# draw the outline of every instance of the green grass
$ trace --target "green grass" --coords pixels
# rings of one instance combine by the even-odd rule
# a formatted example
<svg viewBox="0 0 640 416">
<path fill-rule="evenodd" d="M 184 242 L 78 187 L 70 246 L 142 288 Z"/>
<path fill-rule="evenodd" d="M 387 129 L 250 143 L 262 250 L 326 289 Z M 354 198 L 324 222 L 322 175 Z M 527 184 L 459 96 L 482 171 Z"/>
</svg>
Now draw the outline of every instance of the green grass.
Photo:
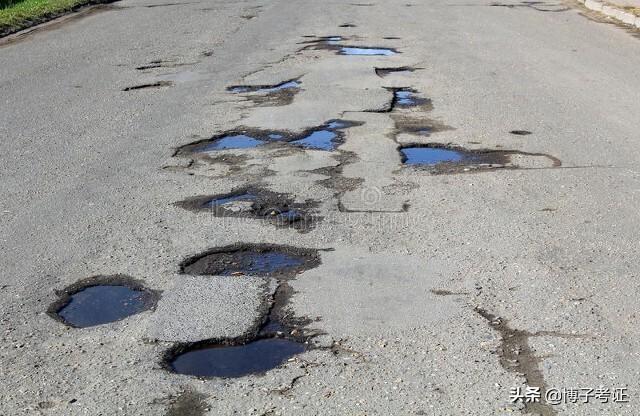
<svg viewBox="0 0 640 416">
<path fill-rule="evenodd" d="M 88 0 L 0 0 L 0 36 L 16 31 L 47 20 L 48 18 L 59 15 L 70 10 L 79 5 L 91 2 Z"/>
</svg>

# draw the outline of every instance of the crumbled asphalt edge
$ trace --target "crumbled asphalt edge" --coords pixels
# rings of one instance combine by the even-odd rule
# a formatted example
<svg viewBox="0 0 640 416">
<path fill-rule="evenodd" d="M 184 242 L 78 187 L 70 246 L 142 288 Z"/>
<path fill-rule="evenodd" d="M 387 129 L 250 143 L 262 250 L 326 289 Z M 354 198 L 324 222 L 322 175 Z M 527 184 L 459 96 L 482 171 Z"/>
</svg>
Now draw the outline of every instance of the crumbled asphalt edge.
<svg viewBox="0 0 640 416">
<path fill-rule="evenodd" d="M 91 0 L 75 5 L 69 9 L 44 15 L 30 21 L 26 22 L 22 25 L 14 28 L 6 28 L 0 29 L 0 39 L 7 36 L 15 34 L 24 30 L 31 29 L 29 32 L 40 29 L 35 26 L 43 24 L 64 16 L 75 14 L 77 16 L 69 16 L 75 18 L 79 18 L 87 16 L 90 14 L 102 11 L 117 9 L 117 7 L 109 7 L 111 3 L 114 3 L 120 0 Z"/>
<path fill-rule="evenodd" d="M 446 174 L 469 173 L 498 169 L 507 169 L 511 170 L 524 169 L 516 165 L 509 165 L 512 155 L 516 155 L 536 157 L 544 157 L 550 160 L 554 169 L 562 166 L 562 162 L 556 157 L 543 153 L 535 153 L 513 150 L 479 149 L 468 149 L 460 146 L 456 146 L 438 143 L 409 143 L 398 146 L 397 150 L 400 155 L 401 163 L 404 167 L 421 170 L 427 170 L 433 174 Z M 445 162 L 432 165 L 405 165 L 406 157 L 400 150 L 413 147 L 442 149 L 460 151 L 478 158 L 478 160 L 471 163 Z"/>
<path fill-rule="evenodd" d="M 154 310 L 161 296 L 161 291 L 154 290 L 146 288 L 142 281 L 133 279 L 129 276 L 123 275 L 99 275 L 87 278 L 78 281 L 61 290 L 56 290 L 55 292 L 59 299 L 53 302 L 48 308 L 46 312 L 50 317 L 70 327 L 79 328 L 65 320 L 58 314 L 62 309 L 70 303 L 72 296 L 81 291 L 88 288 L 103 285 L 112 285 L 125 286 L 133 290 L 142 292 L 144 295 L 144 307 L 143 311 Z"/>
<path fill-rule="evenodd" d="M 298 273 L 318 267 L 320 264 L 319 249 L 302 248 L 284 245 L 261 243 L 254 244 L 248 243 L 236 243 L 234 244 L 220 247 L 216 247 L 187 258 L 180 263 L 179 268 L 179 274 L 198 275 L 215 275 L 215 273 L 199 274 L 188 271 L 189 268 L 199 261 L 211 255 L 220 254 L 224 254 L 231 255 L 245 251 L 253 251 L 261 253 L 271 251 L 276 251 L 281 252 L 302 258 L 304 262 L 301 266 L 297 266 L 291 270 L 280 272 L 264 273 L 259 276 L 264 277 L 276 277 L 280 280 L 290 279 L 295 277 Z M 215 266 L 221 270 L 224 270 L 219 266 Z"/>
<path fill-rule="evenodd" d="M 355 152 L 338 150 L 338 153 L 332 156 L 338 163 L 337 165 L 324 167 L 312 170 L 307 172 L 328 176 L 328 178 L 316 181 L 316 183 L 321 185 L 326 188 L 334 190 L 334 198 L 338 199 L 345 193 L 357 189 L 365 180 L 361 178 L 348 178 L 343 176 L 344 167 L 349 164 L 353 163 L 359 159 Z"/>
<path fill-rule="evenodd" d="M 308 128 L 301 132 L 297 133 L 285 130 L 269 130 L 250 128 L 241 126 L 236 129 L 229 130 L 213 136 L 211 138 L 203 139 L 180 146 L 174 149 L 173 157 L 187 156 L 191 158 L 201 156 L 195 150 L 209 143 L 213 143 L 226 136 L 241 135 L 246 135 L 268 142 L 263 146 L 287 144 L 294 141 L 302 139 L 310 135 L 314 132 L 322 130 L 331 130 L 336 136 L 332 141 L 337 149 L 344 141 L 344 131 L 352 127 L 361 126 L 364 122 L 359 122 L 346 120 L 332 119 L 319 126 Z M 331 129 L 327 126 L 333 122 L 339 122 L 345 125 L 342 127 Z M 279 139 L 269 139 L 268 134 L 277 134 L 283 137 Z M 224 149 L 227 150 L 235 150 L 233 149 Z"/>
<path fill-rule="evenodd" d="M 209 409 L 209 407 L 206 402 L 207 396 L 191 389 L 185 389 L 175 398 L 167 410 L 166 416 L 204 416 Z"/>
<path fill-rule="evenodd" d="M 555 410 L 545 401 L 545 395 L 547 388 L 540 366 L 541 361 L 533 352 L 528 343 L 529 337 L 536 335 L 522 330 L 513 329 L 508 325 L 508 321 L 494 315 L 481 308 L 475 308 L 475 311 L 488 322 L 490 326 L 500 334 L 501 342 L 498 353 L 500 357 L 500 363 L 503 368 L 508 371 L 523 375 L 528 386 L 540 388 L 541 396 L 541 401 L 538 403 L 524 403 L 526 413 L 547 416 L 552 416 L 557 414 Z"/>
<path fill-rule="evenodd" d="M 254 322 L 248 332 L 236 338 L 215 338 L 192 342 L 177 343 L 165 351 L 161 360 L 161 366 L 166 370 L 173 373 L 172 362 L 180 355 L 189 351 L 210 346 L 230 346 L 243 345 L 263 339 L 271 339 L 276 338 L 285 339 L 305 345 L 305 352 L 313 349 L 328 350 L 333 350 L 335 346 L 327 347 L 313 345 L 309 340 L 325 333 L 319 330 L 310 331 L 305 328 L 314 321 L 306 317 L 297 317 L 288 307 L 289 301 L 295 293 L 287 282 L 292 279 L 302 271 L 298 271 L 292 276 L 284 277 L 278 276 L 276 289 L 259 308 L 259 316 Z M 321 262 L 318 252 L 331 250 L 333 249 L 306 249 L 287 246 L 277 246 L 266 244 L 260 244 L 252 245 L 239 243 L 234 245 L 212 249 L 216 252 L 225 252 L 249 248 L 256 250 L 256 248 L 268 250 L 272 248 L 298 255 L 302 252 L 315 255 L 312 265 L 305 270 L 319 266 Z M 194 260 L 213 253 L 210 251 L 205 254 L 191 257 L 185 260 L 183 264 Z M 268 292 L 269 282 L 269 275 L 265 274 L 259 278 L 265 279 L 264 290 Z M 283 331 L 273 331 L 268 329 L 274 322 Z M 196 377 L 203 379 L 225 377 Z M 257 376 L 265 374 L 266 372 L 252 374 Z M 183 273 L 183 265 L 181 265 L 180 273 Z"/>
<path fill-rule="evenodd" d="M 122 91 L 130 91 L 144 89 L 153 89 L 172 86 L 175 84 L 171 81 L 157 81 L 157 82 L 142 84 L 124 88 Z"/>
<path fill-rule="evenodd" d="M 319 205 L 318 201 L 306 200 L 301 203 L 297 203 L 287 194 L 278 193 L 255 186 L 249 186 L 236 189 L 230 192 L 223 194 L 191 197 L 173 204 L 189 211 L 207 213 L 217 217 L 224 217 L 260 219 L 268 222 L 279 228 L 293 228 L 301 232 L 307 232 L 314 228 L 316 224 L 323 219 L 319 216 L 311 215 L 310 211 Z M 248 193 L 256 197 L 251 210 L 233 211 L 222 206 L 208 207 L 204 205 L 208 201 L 240 195 Z M 298 211 L 301 215 L 292 220 L 283 219 L 277 215 L 287 211 Z"/>
</svg>

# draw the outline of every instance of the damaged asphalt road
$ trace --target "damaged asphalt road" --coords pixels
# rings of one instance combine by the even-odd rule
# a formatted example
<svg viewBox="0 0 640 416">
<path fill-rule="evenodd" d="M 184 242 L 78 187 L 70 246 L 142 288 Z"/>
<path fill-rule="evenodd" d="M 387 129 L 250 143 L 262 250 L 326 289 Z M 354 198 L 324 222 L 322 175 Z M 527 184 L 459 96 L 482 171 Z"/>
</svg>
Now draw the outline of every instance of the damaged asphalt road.
<svg viewBox="0 0 640 416">
<path fill-rule="evenodd" d="M 347 3 L 266 1 L 153 3 L 141 0 L 122 0 L 106 10 L 47 27 L 0 44 L 1 209 L 0 354 L 0 413 L 10 415 L 505 415 L 636 415 L 640 401 L 637 299 L 639 268 L 637 194 L 640 183 L 638 132 L 640 128 L 640 40 L 620 28 L 595 22 L 555 2 L 498 3 L 465 1 Z M 628 401 L 512 402 L 510 391 L 529 386 L 546 393 L 558 389 L 626 389 Z"/>
</svg>

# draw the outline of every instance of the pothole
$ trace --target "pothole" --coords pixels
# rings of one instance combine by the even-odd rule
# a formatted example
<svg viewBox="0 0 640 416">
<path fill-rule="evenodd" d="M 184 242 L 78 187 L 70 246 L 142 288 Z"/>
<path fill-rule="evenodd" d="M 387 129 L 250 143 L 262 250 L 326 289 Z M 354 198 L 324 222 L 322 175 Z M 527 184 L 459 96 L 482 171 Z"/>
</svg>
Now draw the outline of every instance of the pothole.
<svg viewBox="0 0 640 416">
<path fill-rule="evenodd" d="M 486 149 L 472 150 L 454 146 L 433 143 L 425 144 L 404 145 L 398 148 L 401 155 L 401 162 L 405 165 L 429 168 L 432 173 L 453 173 L 503 168 L 520 168 L 512 162 L 512 156 L 547 158 L 553 168 L 562 165 L 558 159 L 548 155 L 539 153 L 530 153 L 511 150 L 490 150 Z"/>
<path fill-rule="evenodd" d="M 277 91 L 285 90 L 290 89 L 300 89 L 301 82 L 297 79 L 292 79 L 278 84 L 272 85 L 240 85 L 232 86 L 227 88 L 228 91 L 234 93 L 250 93 L 254 92 L 269 93 Z"/>
<path fill-rule="evenodd" d="M 415 72 L 416 68 L 405 66 L 401 66 L 403 67 L 395 67 L 377 68 L 379 67 L 374 68 L 376 75 L 383 78 L 391 74 L 395 74 L 396 73 L 400 74 L 405 73 L 410 73 Z"/>
<path fill-rule="evenodd" d="M 429 100 L 418 96 L 416 90 L 409 88 L 389 88 L 393 91 L 394 97 L 394 106 L 401 107 L 412 107 L 427 104 L 431 104 Z"/>
<path fill-rule="evenodd" d="M 126 276 L 115 275 L 113 276 L 97 276 L 77 282 L 58 293 L 60 299 L 52 304 L 48 309 L 47 313 L 52 317 L 72 327 L 83 328 L 119 321 L 128 317 L 154 308 L 159 298 L 159 293 L 145 288 L 141 283 Z"/>
<path fill-rule="evenodd" d="M 336 149 L 343 141 L 343 131 L 348 128 L 362 123 L 340 120 L 332 120 L 320 126 L 309 129 L 299 134 L 295 134 L 287 131 L 273 131 L 253 129 L 247 129 L 235 130 L 215 136 L 210 139 L 203 140 L 183 146 L 177 149 L 174 156 L 179 156 L 213 152 L 230 149 L 242 149 L 253 148 L 271 143 L 286 144 L 302 148 L 328 151 Z"/>
<path fill-rule="evenodd" d="M 528 135 L 532 134 L 532 132 L 525 130 L 513 130 L 508 133 L 515 135 L 519 135 L 523 136 L 524 135 Z"/>
<path fill-rule="evenodd" d="M 302 49 L 312 48 L 318 50 L 330 50 L 335 52 L 339 55 L 366 56 L 391 56 L 400 53 L 396 49 L 383 47 L 359 46 L 345 45 L 339 44 L 346 39 L 340 36 L 325 36 L 321 37 L 317 37 L 313 40 L 302 42 L 309 44 Z"/>
<path fill-rule="evenodd" d="M 182 274 L 197 275 L 242 276 L 261 276 L 276 277 L 280 279 L 292 278 L 306 270 L 317 267 L 320 263 L 318 250 L 299 248 L 281 245 L 259 244 L 237 244 L 228 246 L 215 248 L 184 260 L 179 267 Z"/>
<path fill-rule="evenodd" d="M 301 89 L 301 81 L 298 79 L 293 79 L 272 85 L 236 85 L 227 88 L 227 91 L 237 94 L 249 94 L 244 96 L 257 105 L 276 105 L 280 106 L 289 104 L 293 101 L 294 97 Z"/>
<path fill-rule="evenodd" d="M 279 366 L 293 357 L 311 348 L 307 341 L 318 333 L 307 333 L 304 327 L 311 321 L 303 318 L 296 318 L 285 309 L 292 291 L 286 282 L 279 281 L 267 313 L 253 332 L 242 337 L 234 339 L 207 340 L 194 343 L 178 344 L 166 353 L 164 361 L 166 367 L 172 372 L 204 378 L 220 377 L 225 378 L 233 378 L 253 374 L 262 374 Z"/>
<path fill-rule="evenodd" d="M 164 87 L 168 87 L 174 85 L 173 82 L 169 81 L 157 81 L 159 82 L 148 83 L 124 88 L 122 91 L 129 91 L 143 89 L 155 89 Z"/>
<path fill-rule="evenodd" d="M 391 56 L 397 54 L 397 50 L 391 48 L 371 47 L 342 46 L 339 49 L 338 54 L 343 55 L 369 56 Z"/>
<path fill-rule="evenodd" d="M 305 201 L 301 203 L 296 203 L 288 195 L 272 192 L 268 190 L 256 188 L 243 188 L 226 194 L 194 197 L 175 203 L 181 207 L 193 211 L 206 212 L 218 217 L 252 218 L 265 220 L 279 227 L 290 227 L 303 232 L 311 229 L 321 219 L 312 215 L 308 212 L 317 206 L 317 201 Z"/>
</svg>

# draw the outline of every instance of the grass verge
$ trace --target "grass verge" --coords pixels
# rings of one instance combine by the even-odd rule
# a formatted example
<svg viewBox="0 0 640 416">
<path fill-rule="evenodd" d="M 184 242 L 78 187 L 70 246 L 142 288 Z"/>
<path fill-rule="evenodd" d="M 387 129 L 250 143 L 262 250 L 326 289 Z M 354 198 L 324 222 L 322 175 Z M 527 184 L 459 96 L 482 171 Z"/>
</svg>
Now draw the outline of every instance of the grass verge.
<svg viewBox="0 0 640 416">
<path fill-rule="evenodd" d="M 0 0 L 0 37 L 5 36 L 18 31 L 50 20 L 75 10 L 85 5 L 109 2 L 108 1 L 84 0 Z"/>
</svg>

